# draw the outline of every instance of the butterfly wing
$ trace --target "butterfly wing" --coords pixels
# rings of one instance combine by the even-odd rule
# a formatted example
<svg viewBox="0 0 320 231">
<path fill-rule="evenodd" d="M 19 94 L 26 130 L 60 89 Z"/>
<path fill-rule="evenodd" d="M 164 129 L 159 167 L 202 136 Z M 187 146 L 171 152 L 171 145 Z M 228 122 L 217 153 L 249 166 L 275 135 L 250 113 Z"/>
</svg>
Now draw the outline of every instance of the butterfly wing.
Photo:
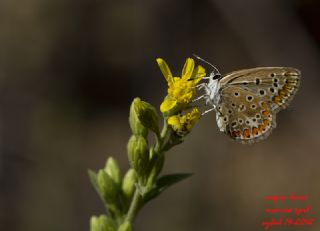
<svg viewBox="0 0 320 231">
<path fill-rule="evenodd" d="M 266 138 L 276 126 L 276 113 L 271 109 L 269 104 L 259 95 L 255 94 L 256 93 L 235 85 L 228 85 L 222 89 L 220 96 L 220 101 L 216 108 L 217 112 L 216 117 L 219 129 L 227 134 L 232 138 L 243 143 L 252 143 Z"/>
<path fill-rule="evenodd" d="M 259 68 L 246 69 L 233 72 L 225 75 L 220 81 L 221 91 L 225 88 L 231 86 L 238 87 L 247 91 L 252 92 L 261 97 L 264 101 L 268 103 L 271 109 L 276 112 L 287 107 L 290 101 L 292 100 L 298 89 L 300 84 L 300 71 L 294 68 L 288 67 L 257 67 Z"/>
</svg>

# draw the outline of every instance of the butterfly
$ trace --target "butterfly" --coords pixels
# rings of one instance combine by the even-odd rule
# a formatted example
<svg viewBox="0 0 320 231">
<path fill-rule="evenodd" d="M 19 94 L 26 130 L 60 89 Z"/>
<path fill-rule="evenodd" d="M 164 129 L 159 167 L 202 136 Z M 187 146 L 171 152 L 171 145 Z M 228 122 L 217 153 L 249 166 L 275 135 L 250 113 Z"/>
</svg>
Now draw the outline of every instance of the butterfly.
<svg viewBox="0 0 320 231">
<path fill-rule="evenodd" d="M 293 98 L 299 88 L 301 72 L 297 69 L 290 67 L 260 67 L 235 71 L 222 76 L 217 69 L 211 64 L 205 60 L 195 55 L 199 59 L 207 63 L 215 69 L 206 79 L 210 80 L 206 83 L 199 84 L 199 89 L 204 87 L 205 93 L 200 97 L 205 99 L 207 105 L 213 106 L 212 108 L 204 113 L 212 110 L 216 110 L 216 119 L 219 130 L 225 133 L 235 140 L 244 143 L 253 143 L 267 138 L 271 132 L 276 126 L 276 116 L 279 111 L 286 108 Z"/>
</svg>

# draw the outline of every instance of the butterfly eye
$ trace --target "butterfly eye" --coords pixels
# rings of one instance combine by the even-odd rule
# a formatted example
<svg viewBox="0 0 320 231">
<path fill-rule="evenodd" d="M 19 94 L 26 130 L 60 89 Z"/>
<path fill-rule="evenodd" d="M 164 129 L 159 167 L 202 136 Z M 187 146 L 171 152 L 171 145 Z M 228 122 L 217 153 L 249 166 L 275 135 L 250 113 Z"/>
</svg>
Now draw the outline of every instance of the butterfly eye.
<svg viewBox="0 0 320 231">
<path fill-rule="evenodd" d="M 221 78 L 221 74 L 215 74 L 212 79 L 215 80 L 220 79 Z"/>
</svg>

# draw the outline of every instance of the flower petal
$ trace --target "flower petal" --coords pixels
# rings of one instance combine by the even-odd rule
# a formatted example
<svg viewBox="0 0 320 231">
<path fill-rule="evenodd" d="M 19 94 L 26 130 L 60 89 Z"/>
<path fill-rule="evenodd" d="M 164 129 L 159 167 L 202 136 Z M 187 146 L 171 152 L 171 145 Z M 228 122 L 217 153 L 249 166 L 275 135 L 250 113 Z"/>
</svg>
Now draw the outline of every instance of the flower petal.
<svg viewBox="0 0 320 231">
<path fill-rule="evenodd" d="M 171 72 L 169 67 L 166 62 L 162 59 L 161 58 L 157 58 L 156 60 L 160 69 L 162 73 L 166 79 L 168 83 L 172 83 L 173 81 L 172 73 Z"/>
<path fill-rule="evenodd" d="M 176 115 L 169 117 L 168 122 L 168 123 L 172 128 L 175 132 L 176 134 L 182 137 L 188 135 L 186 134 L 190 133 L 195 124 L 198 120 L 200 117 L 200 113 L 198 109 L 197 108 L 193 108 L 192 111 L 187 113 L 188 114 L 182 115 L 183 114 Z"/>
<path fill-rule="evenodd" d="M 191 58 L 187 58 L 186 62 L 185 63 L 182 71 L 182 75 L 181 78 L 186 81 L 186 80 L 190 79 L 190 78 L 192 75 L 194 68 L 194 64 L 195 66 L 194 60 Z"/>
<path fill-rule="evenodd" d="M 176 131 L 181 130 L 182 125 L 181 124 L 179 117 L 180 116 L 175 115 L 170 117 L 169 116 L 167 123 L 168 121 L 168 123 L 173 129 L 174 130 Z"/>
<path fill-rule="evenodd" d="M 165 112 L 170 110 L 176 106 L 177 102 L 177 100 L 170 97 L 166 97 L 165 99 L 160 106 L 160 110 L 161 112 Z"/>
<path fill-rule="evenodd" d="M 194 70 L 192 76 L 193 81 L 194 79 L 193 84 L 196 85 L 200 80 L 201 82 L 202 78 L 206 76 L 206 73 L 205 68 L 200 65 L 198 65 Z"/>
</svg>

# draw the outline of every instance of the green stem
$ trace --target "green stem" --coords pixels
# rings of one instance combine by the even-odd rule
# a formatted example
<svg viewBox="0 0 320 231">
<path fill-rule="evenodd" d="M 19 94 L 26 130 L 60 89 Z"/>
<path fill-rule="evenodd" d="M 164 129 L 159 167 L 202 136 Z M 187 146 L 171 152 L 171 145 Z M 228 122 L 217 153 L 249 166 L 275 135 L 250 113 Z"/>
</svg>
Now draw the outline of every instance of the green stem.
<svg viewBox="0 0 320 231">
<path fill-rule="evenodd" d="M 125 219 L 125 221 L 132 223 L 133 223 L 133 221 L 138 211 L 140 199 L 141 199 L 141 196 L 138 189 L 136 187 L 134 195 L 131 202 L 129 210 Z"/>
<path fill-rule="evenodd" d="M 140 207 L 140 203 L 142 198 L 142 196 L 141 196 L 138 188 L 136 188 L 131 202 L 130 205 L 128 212 L 126 216 L 125 221 L 132 223 Z M 164 125 L 162 130 L 160 136 L 156 136 L 156 142 L 154 150 L 154 155 L 159 155 L 160 152 L 161 154 L 162 149 L 162 145 L 164 142 L 168 133 L 168 126 L 165 118 L 164 120 Z M 151 183 L 154 183 L 149 180 L 147 184 L 148 185 L 150 186 Z M 155 181 L 153 180 L 158 176 L 153 176 L 151 181 Z"/>
<path fill-rule="evenodd" d="M 164 118 L 164 123 L 163 128 L 161 132 L 161 136 L 160 134 L 162 141 L 166 136 L 168 131 L 168 127 L 167 120 L 168 119 Z"/>
<path fill-rule="evenodd" d="M 111 204 L 108 205 L 106 204 L 107 211 L 110 211 L 111 215 L 116 221 L 119 224 L 121 224 L 122 220 L 122 216 L 121 212 L 118 208 L 117 205 Z"/>
</svg>

